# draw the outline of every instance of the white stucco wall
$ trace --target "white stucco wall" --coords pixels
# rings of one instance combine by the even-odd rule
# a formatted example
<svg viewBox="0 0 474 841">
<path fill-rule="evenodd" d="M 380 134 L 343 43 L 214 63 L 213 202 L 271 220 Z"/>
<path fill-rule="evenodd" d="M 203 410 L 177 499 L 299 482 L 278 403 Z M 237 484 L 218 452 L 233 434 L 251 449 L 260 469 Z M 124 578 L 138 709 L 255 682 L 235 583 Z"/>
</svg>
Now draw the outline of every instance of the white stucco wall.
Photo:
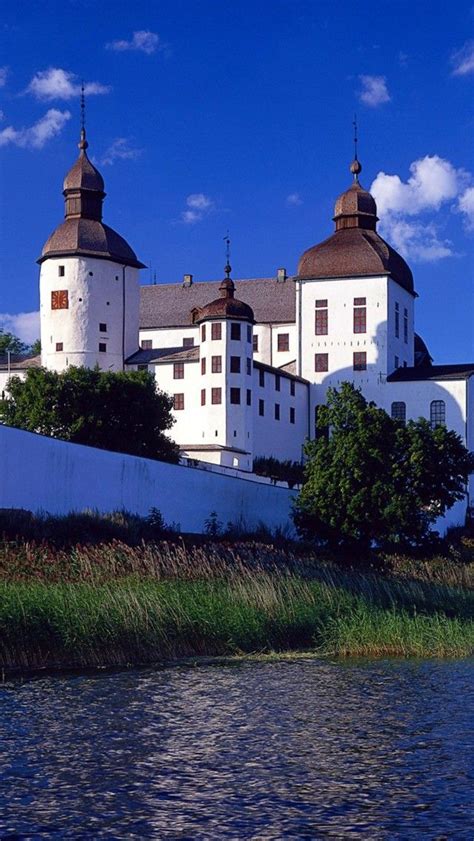
<svg viewBox="0 0 474 841">
<path fill-rule="evenodd" d="M 276 374 L 267 370 L 263 370 L 263 385 L 260 384 L 260 368 L 255 365 L 253 373 L 253 393 L 252 397 L 253 411 L 254 457 L 264 456 L 268 457 L 272 456 L 281 460 L 301 461 L 303 444 L 308 434 L 308 385 L 292 378 L 283 373 L 279 375 L 280 391 L 276 391 Z M 259 400 L 264 400 L 264 416 L 259 413 Z M 290 407 L 295 409 L 295 423 L 290 422 Z M 275 403 L 279 405 L 280 420 L 275 419 Z M 293 382 L 295 394 L 291 395 L 291 382 Z"/>
<path fill-rule="evenodd" d="M 45 367 L 59 371 L 71 365 L 90 367 L 97 365 L 104 370 L 123 370 L 123 350 L 126 357 L 138 350 L 139 290 L 137 269 L 107 260 L 75 256 L 71 257 L 49 258 L 41 265 L 40 282 L 40 306 L 42 363 Z M 68 308 L 52 310 L 51 295 L 53 291 L 68 291 Z M 106 345 L 106 352 L 99 352 L 99 343 Z M 56 343 L 62 343 L 63 351 L 56 351 Z M 59 266 L 64 266 L 64 276 L 59 275 Z M 100 323 L 106 324 L 106 331 L 100 331 Z"/>
<path fill-rule="evenodd" d="M 291 503 L 296 493 L 288 489 L 204 470 L 149 460 L 72 444 L 0 425 L 0 508 L 21 508 L 58 514 L 93 509 L 103 512 L 124 510 L 146 516 L 152 507 L 159 508 L 166 522 L 179 522 L 182 531 L 201 533 L 210 512 L 215 511 L 222 522 L 244 523 L 249 529 L 263 522 L 271 528 L 290 524 Z"/>
</svg>

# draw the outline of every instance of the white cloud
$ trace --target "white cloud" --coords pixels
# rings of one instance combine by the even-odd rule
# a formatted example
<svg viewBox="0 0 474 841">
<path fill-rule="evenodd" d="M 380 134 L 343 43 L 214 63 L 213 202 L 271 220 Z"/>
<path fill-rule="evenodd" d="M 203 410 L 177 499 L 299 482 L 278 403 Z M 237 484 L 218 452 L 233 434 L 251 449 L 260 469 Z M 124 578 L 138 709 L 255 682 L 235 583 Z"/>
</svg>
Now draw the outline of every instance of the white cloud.
<svg viewBox="0 0 474 841">
<path fill-rule="evenodd" d="M 462 169 L 457 169 L 447 160 L 435 155 L 427 156 L 410 164 L 410 176 L 406 182 L 402 181 L 398 175 L 389 175 L 383 172 L 379 173 L 372 184 L 370 190 L 376 200 L 378 213 L 381 219 L 380 231 L 405 257 L 421 262 L 432 262 L 455 254 L 452 243 L 439 235 L 439 228 L 433 215 L 445 204 L 449 202 L 453 209 L 458 209 L 468 215 L 469 195 L 465 200 L 465 208 L 461 206 L 461 197 L 470 192 L 466 187 L 470 175 Z M 414 219 L 422 215 L 423 219 Z M 457 198 L 457 204 L 452 204 Z"/>
<path fill-rule="evenodd" d="M 474 230 L 474 187 L 471 186 L 467 188 L 459 198 L 458 203 L 458 210 L 465 215 L 466 227 L 471 230 Z"/>
<path fill-rule="evenodd" d="M 453 65 L 452 76 L 462 76 L 474 73 L 474 40 L 470 40 L 465 43 L 462 48 L 452 54 L 451 59 L 451 64 Z"/>
<path fill-rule="evenodd" d="M 289 206 L 298 206 L 302 204 L 303 204 L 303 200 L 298 192 L 294 192 L 289 194 L 286 198 L 286 204 Z"/>
<path fill-rule="evenodd" d="M 71 115 L 69 111 L 60 111 L 56 109 L 49 109 L 46 114 L 31 127 L 16 129 L 10 126 L 0 131 L 0 147 L 12 144 L 22 148 L 43 148 L 46 142 L 61 132 L 66 122 L 70 119 Z"/>
<path fill-rule="evenodd" d="M 181 220 L 187 224 L 194 224 L 197 222 L 202 220 L 214 207 L 214 202 L 210 197 L 202 193 L 195 193 L 189 195 L 186 200 L 186 204 L 187 208 L 181 214 Z"/>
<path fill-rule="evenodd" d="M 370 107 L 377 107 L 391 100 L 387 87 L 385 76 L 360 75 L 359 78 L 363 88 L 359 91 L 359 98 L 361 102 Z"/>
<path fill-rule="evenodd" d="M 10 332 L 17 336 L 27 344 L 31 344 L 40 336 L 40 313 L 34 311 L 15 314 L 0 313 L 0 327 L 6 332 Z"/>
<path fill-rule="evenodd" d="M 6 84 L 9 68 L 6 66 L 2 66 L 4 67 L 0 67 L 0 87 L 4 87 Z"/>
<path fill-rule="evenodd" d="M 157 34 L 147 30 L 134 31 L 131 40 L 116 40 L 106 44 L 106 49 L 122 52 L 125 51 L 140 51 L 149 55 L 162 48 L 159 37 Z"/>
<path fill-rule="evenodd" d="M 32 94 L 39 100 L 48 100 L 59 99 L 68 100 L 80 95 L 81 91 L 81 86 L 76 75 L 70 72 L 60 68 L 50 68 L 44 71 L 39 71 L 33 78 L 25 91 Z M 84 84 L 84 93 L 89 96 L 108 93 L 111 88 L 98 82 L 89 82 Z"/>
<path fill-rule="evenodd" d="M 127 138 L 121 137 L 114 140 L 105 152 L 101 159 L 100 163 L 103 165 L 112 165 L 117 160 L 133 160 L 139 157 L 142 153 L 142 149 L 136 148 L 130 145 L 130 140 Z"/>
</svg>

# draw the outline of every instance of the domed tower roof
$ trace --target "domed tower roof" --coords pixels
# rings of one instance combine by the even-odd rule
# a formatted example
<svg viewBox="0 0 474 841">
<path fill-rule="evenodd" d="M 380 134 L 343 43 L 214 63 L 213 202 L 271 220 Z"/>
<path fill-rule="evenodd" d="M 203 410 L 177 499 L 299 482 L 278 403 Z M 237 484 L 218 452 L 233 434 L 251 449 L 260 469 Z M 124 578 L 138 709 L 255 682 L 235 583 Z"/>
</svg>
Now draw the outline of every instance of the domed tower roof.
<svg viewBox="0 0 474 841">
<path fill-rule="evenodd" d="M 65 200 L 65 220 L 55 230 L 48 239 L 43 248 L 39 263 L 50 257 L 71 256 L 88 256 L 110 260 L 138 268 L 144 267 L 133 250 L 121 236 L 102 222 L 102 208 L 105 195 L 103 178 L 87 156 L 88 143 L 84 126 L 82 126 L 79 145 L 80 155 L 65 177 L 63 185 L 63 193 Z"/>
<path fill-rule="evenodd" d="M 334 211 L 335 233 L 323 242 L 312 247 L 303 253 L 298 263 L 298 277 L 305 278 L 357 277 L 386 274 L 391 277 L 411 294 L 415 294 L 412 272 L 405 261 L 377 232 L 377 212 L 376 203 L 372 195 L 361 186 L 358 176 L 363 168 L 356 157 L 350 168 L 354 178 L 352 185 L 337 198 Z"/>
<path fill-rule="evenodd" d="M 214 300 L 207 305 L 199 309 L 195 322 L 200 322 L 209 319 L 223 319 L 244 320 L 254 324 L 254 314 L 252 308 L 243 302 L 235 298 L 235 286 L 230 276 L 231 267 L 228 263 L 225 268 L 226 276 L 219 286 L 220 297 Z"/>
</svg>

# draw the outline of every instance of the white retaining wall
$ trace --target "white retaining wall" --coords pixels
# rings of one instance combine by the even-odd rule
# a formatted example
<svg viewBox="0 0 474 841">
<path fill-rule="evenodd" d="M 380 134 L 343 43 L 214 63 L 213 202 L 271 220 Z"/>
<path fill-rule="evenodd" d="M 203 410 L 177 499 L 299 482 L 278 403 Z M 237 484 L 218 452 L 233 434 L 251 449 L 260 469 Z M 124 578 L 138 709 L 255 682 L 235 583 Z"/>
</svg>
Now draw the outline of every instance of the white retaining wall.
<svg viewBox="0 0 474 841">
<path fill-rule="evenodd" d="M 167 523 L 179 523 L 182 531 L 198 533 L 204 531 L 204 521 L 215 511 L 222 524 L 243 522 L 250 529 L 262 522 L 271 528 L 290 525 L 291 502 L 296 493 L 288 488 L 180 465 L 169 464 L 69 443 L 0 425 L 0 508 L 20 508 L 57 514 L 64 514 L 89 508 L 104 512 L 124 510 L 146 516 L 152 507 L 159 509 Z"/>
</svg>

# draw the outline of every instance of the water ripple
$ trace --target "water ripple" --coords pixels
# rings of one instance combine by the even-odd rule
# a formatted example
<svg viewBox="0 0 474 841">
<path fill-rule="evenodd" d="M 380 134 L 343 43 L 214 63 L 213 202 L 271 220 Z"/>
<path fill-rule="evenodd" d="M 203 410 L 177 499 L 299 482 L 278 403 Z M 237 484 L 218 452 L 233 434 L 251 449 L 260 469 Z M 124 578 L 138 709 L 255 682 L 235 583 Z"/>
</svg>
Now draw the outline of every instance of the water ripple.
<svg viewBox="0 0 474 841">
<path fill-rule="evenodd" d="M 325 662 L 313 660 L 127 672 L 111 675 L 44 678 L 0 688 L 0 838 L 221 839 L 443 839 L 474 839 L 473 792 L 474 773 L 472 719 L 474 704 L 474 670 L 472 662 L 381 661 Z"/>
</svg>

